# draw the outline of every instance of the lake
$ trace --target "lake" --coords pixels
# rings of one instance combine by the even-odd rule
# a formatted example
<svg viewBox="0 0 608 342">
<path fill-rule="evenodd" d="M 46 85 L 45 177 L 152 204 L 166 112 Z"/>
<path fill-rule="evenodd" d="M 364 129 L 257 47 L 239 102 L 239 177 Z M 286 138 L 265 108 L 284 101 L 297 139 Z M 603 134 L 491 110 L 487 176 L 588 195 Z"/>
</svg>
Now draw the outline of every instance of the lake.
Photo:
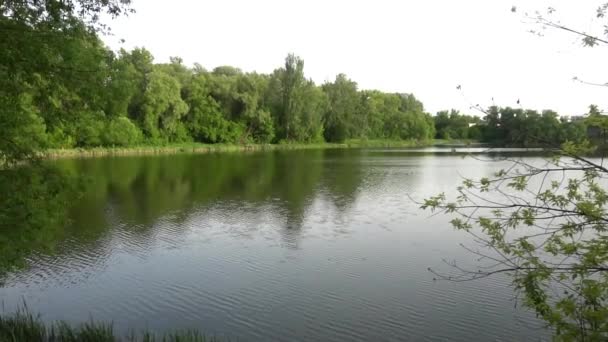
<svg viewBox="0 0 608 342">
<path fill-rule="evenodd" d="M 53 236 L 56 254 L 32 250 L 26 262 L 31 266 L 7 275 L 0 293 L 5 311 L 11 312 L 25 301 L 32 312 L 40 313 L 44 321 L 64 320 L 73 323 L 95 320 L 110 321 L 120 333 L 148 328 L 156 332 L 192 328 L 242 341 L 387 341 L 391 340 L 512 341 L 549 339 L 541 321 L 517 304 L 508 278 L 501 276 L 461 283 L 434 280 L 428 268 L 450 271 L 442 259 L 468 263 L 475 259 L 458 244 L 473 244 L 469 236 L 450 227 L 450 217 L 420 210 L 415 201 L 443 191 L 452 192 L 465 175 L 470 178 L 489 176 L 504 164 L 466 158 L 438 148 L 426 150 L 383 149 L 341 149 L 68 159 L 52 162 L 67 173 L 85 176 L 84 195 L 74 200 L 70 211 L 71 223 Z"/>
</svg>

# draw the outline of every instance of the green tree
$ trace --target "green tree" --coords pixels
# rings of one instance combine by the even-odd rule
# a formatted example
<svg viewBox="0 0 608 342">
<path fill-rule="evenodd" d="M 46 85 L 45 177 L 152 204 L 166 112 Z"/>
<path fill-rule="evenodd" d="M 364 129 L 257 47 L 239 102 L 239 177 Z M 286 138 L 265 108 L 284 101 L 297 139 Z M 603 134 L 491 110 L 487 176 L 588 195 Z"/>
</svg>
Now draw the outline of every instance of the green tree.
<svg viewBox="0 0 608 342">
<path fill-rule="evenodd" d="M 46 147 L 48 142 L 40 118 L 44 115 L 48 121 L 45 125 L 60 127 L 66 107 L 72 109 L 68 113 L 74 113 L 84 106 L 82 99 L 88 95 L 88 100 L 96 103 L 97 81 L 104 75 L 98 70 L 103 69 L 103 49 L 98 49 L 101 45 L 94 32 L 105 28 L 98 20 L 101 13 L 108 13 L 113 16 L 124 14 L 129 11 L 129 1 L 70 0 L 64 1 L 55 0 L 43 1 L 4 1 L 0 7 L 0 29 L 4 34 L 0 34 L 0 128 L 0 159 L 10 163 L 33 157 L 37 151 Z"/>
<path fill-rule="evenodd" d="M 117 61 L 126 72 L 122 75 L 127 78 L 128 86 L 124 88 L 117 89 L 118 92 L 123 91 L 129 92 L 127 106 L 128 117 L 139 126 L 142 131 L 146 131 L 143 125 L 144 119 L 144 108 L 145 94 L 149 84 L 154 67 L 152 54 L 144 48 L 136 48 L 129 52 L 121 50 Z"/>
<path fill-rule="evenodd" d="M 590 139 L 596 143 L 602 145 L 602 147 L 606 147 L 606 133 L 608 130 L 608 117 L 602 115 L 597 106 L 591 105 L 589 108 L 589 112 L 587 116 L 583 122 L 586 127 L 589 127 Z"/>
<path fill-rule="evenodd" d="M 241 138 L 242 141 L 246 141 L 251 140 L 255 142 L 268 143 L 274 139 L 275 131 L 273 119 L 264 101 L 266 91 L 268 84 L 268 78 L 262 75 L 256 73 L 240 74 L 237 80 L 236 90 L 237 88 L 236 99 L 239 105 L 239 112 L 235 114 L 235 119 L 246 127 L 245 133 Z"/>
<path fill-rule="evenodd" d="M 319 142 L 323 141 L 323 114 L 327 107 L 327 98 L 325 94 L 320 88 L 316 86 L 312 80 L 307 80 L 299 92 L 298 101 L 293 104 L 297 114 L 297 126 L 295 126 L 295 140 L 306 142 Z"/>
<path fill-rule="evenodd" d="M 155 70 L 160 70 L 176 79 L 180 85 L 180 87 L 182 90 L 182 97 L 186 97 L 184 93 L 188 88 L 194 74 L 193 70 L 190 69 L 184 65 L 182 58 L 173 56 L 175 57 L 170 57 L 170 63 L 166 64 L 159 64 L 155 65 Z"/>
<path fill-rule="evenodd" d="M 133 99 L 142 85 L 137 83 L 142 81 L 138 79 L 138 71 L 129 59 L 128 53 L 122 49 L 117 55 L 112 54 L 109 66 L 108 78 L 104 92 L 107 96 L 106 102 L 104 110 L 107 117 L 129 116 L 129 107 Z"/>
<path fill-rule="evenodd" d="M 275 70 L 268 80 L 265 94 L 263 98 L 264 108 L 269 111 L 274 120 L 275 136 L 275 141 L 317 141 L 322 138 L 322 115 L 326 102 L 325 98 L 312 81 L 305 78 L 303 73 L 304 61 L 291 53 L 286 59 L 284 67 Z"/>
<path fill-rule="evenodd" d="M 476 139 L 477 132 L 471 132 L 471 128 L 480 123 L 480 119 L 478 117 L 463 115 L 457 110 L 452 109 L 451 111 L 441 111 L 434 117 L 434 121 L 436 132 L 436 137 L 440 139 Z"/>
<path fill-rule="evenodd" d="M 324 120 L 324 133 L 326 141 L 335 142 L 340 142 L 357 135 L 361 132 L 358 128 L 364 129 L 364 127 L 356 127 L 354 118 L 359 114 L 360 97 L 357 90 L 357 84 L 349 79 L 343 74 L 339 74 L 333 83 L 325 83 L 322 88 L 328 99 L 328 106 Z"/>
<path fill-rule="evenodd" d="M 186 125 L 192 137 L 197 141 L 210 143 L 227 142 L 236 142 L 238 138 L 242 135 L 242 127 L 226 119 L 220 106 L 210 94 L 208 75 L 204 74 L 199 74 L 193 78 L 186 100 L 189 110 L 185 118 Z"/>
<path fill-rule="evenodd" d="M 361 91 L 362 101 L 360 108 L 360 117 L 368 119 L 366 124 L 367 130 L 366 135 L 368 138 L 379 139 L 388 138 L 389 134 L 387 127 L 388 121 L 394 112 L 399 110 L 399 98 L 393 94 L 386 94 L 379 91 Z"/>
<path fill-rule="evenodd" d="M 149 76 L 149 81 L 145 90 L 143 99 L 141 116 L 139 120 L 145 134 L 152 139 L 157 139 L 161 138 L 167 141 L 182 141 L 186 139 L 183 126 L 180 120 L 183 115 L 188 111 L 188 107 L 181 97 L 181 90 L 179 82 L 174 78 L 161 71 L 153 71 Z"/>
<path fill-rule="evenodd" d="M 429 115 L 424 113 L 422 103 L 415 98 L 412 94 L 394 94 L 386 104 L 390 106 L 387 110 L 385 122 L 385 137 L 395 139 L 426 141 L 432 139 L 435 135 L 434 119 Z"/>
<path fill-rule="evenodd" d="M 142 138 L 142 134 L 138 127 L 125 116 L 121 116 L 110 119 L 106 124 L 104 130 L 101 136 L 104 145 L 109 146 L 120 146 L 125 147 L 132 146 L 140 142 Z"/>
</svg>

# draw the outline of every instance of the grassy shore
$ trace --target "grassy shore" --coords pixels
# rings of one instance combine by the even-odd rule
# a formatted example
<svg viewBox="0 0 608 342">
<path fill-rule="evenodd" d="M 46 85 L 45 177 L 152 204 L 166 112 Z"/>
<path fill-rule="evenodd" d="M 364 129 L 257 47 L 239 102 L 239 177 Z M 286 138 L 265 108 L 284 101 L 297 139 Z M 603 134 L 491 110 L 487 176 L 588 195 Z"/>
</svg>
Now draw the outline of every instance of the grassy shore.
<svg viewBox="0 0 608 342">
<path fill-rule="evenodd" d="M 59 322 L 49 325 L 42 323 L 38 317 L 34 316 L 26 311 L 22 310 L 14 314 L 8 315 L 0 315 L 0 341 L 5 342 L 19 342 L 23 341 L 34 342 L 112 342 L 116 341 L 139 342 L 208 342 L 226 340 L 222 338 L 212 337 L 207 336 L 195 330 L 191 330 L 171 333 L 160 335 L 145 331 L 137 333 L 129 333 L 124 336 L 120 336 L 115 333 L 111 324 L 91 322 L 82 324 L 78 326 L 71 326 L 64 322 Z"/>
<path fill-rule="evenodd" d="M 456 146 L 469 146 L 473 147 L 483 145 L 483 144 L 476 140 L 462 139 L 436 139 L 432 142 L 434 146 L 442 147 L 443 146 L 447 147 Z"/>
<path fill-rule="evenodd" d="M 409 140 L 397 141 L 399 140 L 371 140 L 354 139 L 339 143 L 299 143 L 277 144 L 245 144 L 241 145 L 231 144 L 206 144 L 196 143 L 176 144 L 161 146 L 108 147 L 85 148 L 63 149 L 49 149 L 40 154 L 45 158 L 53 159 L 57 158 L 78 157 L 115 156 L 190 153 L 240 152 L 253 151 L 288 150 L 317 149 L 353 148 L 370 147 L 405 147 L 428 146 L 432 145 L 432 141 L 424 142 Z"/>
</svg>

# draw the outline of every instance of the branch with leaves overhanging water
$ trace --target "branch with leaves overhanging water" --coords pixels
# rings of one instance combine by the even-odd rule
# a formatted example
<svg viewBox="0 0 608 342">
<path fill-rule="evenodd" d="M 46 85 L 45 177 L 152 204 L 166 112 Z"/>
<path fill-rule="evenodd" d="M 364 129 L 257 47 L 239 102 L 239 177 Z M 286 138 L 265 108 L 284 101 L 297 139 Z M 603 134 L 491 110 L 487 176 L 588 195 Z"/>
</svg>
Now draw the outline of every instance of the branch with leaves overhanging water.
<svg viewBox="0 0 608 342">
<path fill-rule="evenodd" d="M 461 245 L 467 252 L 476 257 L 477 267 L 462 266 L 454 261 L 443 260 L 451 271 L 443 272 L 429 268 L 435 279 L 457 282 L 477 280 L 500 274 L 508 274 L 512 279 L 517 293 L 525 306 L 533 310 L 555 330 L 557 337 L 571 337 L 575 340 L 596 340 L 608 336 L 608 194 L 605 190 L 608 171 L 602 162 L 583 156 L 591 151 L 587 144 L 576 145 L 568 143 L 561 150 L 550 149 L 551 155 L 539 166 L 539 160 L 509 157 L 493 159 L 502 162 L 511 162 L 510 166 L 494 173 L 492 177 L 484 177 L 477 180 L 465 178 L 457 188 L 455 198 L 449 198 L 443 193 L 426 199 L 420 203 L 422 209 L 431 210 L 435 215 L 444 214 L 452 216 L 450 223 L 456 229 L 468 233 L 477 247 Z M 469 157 L 484 160 L 475 156 Z"/>
</svg>

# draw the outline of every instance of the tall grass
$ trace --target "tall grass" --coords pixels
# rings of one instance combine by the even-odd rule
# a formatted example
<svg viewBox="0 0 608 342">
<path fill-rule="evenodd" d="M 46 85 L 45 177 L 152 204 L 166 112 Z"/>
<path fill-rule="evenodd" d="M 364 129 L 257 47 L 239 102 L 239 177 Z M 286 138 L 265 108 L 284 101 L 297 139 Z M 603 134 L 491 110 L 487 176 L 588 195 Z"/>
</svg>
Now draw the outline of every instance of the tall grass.
<svg viewBox="0 0 608 342">
<path fill-rule="evenodd" d="M 162 335 L 158 335 L 147 331 L 137 333 L 133 332 L 120 337 L 114 332 L 112 324 L 95 322 L 84 323 L 77 326 L 71 326 L 64 322 L 58 322 L 48 325 L 44 324 L 39 317 L 32 314 L 26 308 L 18 310 L 15 314 L 5 315 L 0 314 L 0 342 L 7 342 L 113 342 L 117 341 L 134 342 L 208 342 L 221 341 L 217 338 L 207 336 L 200 332 L 195 330 L 178 331 Z"/>
<path fill-rule="evenodd" d="M 170 154 L 185 153 L 200 153 L 233 152 L 263 151 L 276 150 L 307 149 L 334 148 L 345 148 L 349 146 L 342 144 L 318 143 L 311 144 L 299 143 L 275 144 L 247 144 L 243 145 L 229 144 L 207 144 L 190 143 L 186 144 L 179 144 L 164 146 L 145 146 L 123 147 L 101 147 L 89 148 L 59 149 L 50 149 L 41 152 L 41 156 L 47 158 L 82 157 L 111 156 L 134 155 Z"/>
<path fill-rule="evenodd" d="M 399 140 L 379 140 L 357 139 L 351 139 L 341 143 L 292 143 L 270 144 L 213 144 L 191 143 L 175 144 L 164 146 L 154 146 L 112 147 L 79 148 L 69 149 L 51 149 L 40 152 L 41 156 L 47 158 L 83 157 L 134 155 L 165 154 L 188 153 L 242 152 L 253 151 L 285 150 L 308 149 L 354 148 L 365 147 L 413 147 L 428 146 L 432 144 L 432 141 Z"/>
<path fill-rule="evenodd" d="M 409 140 L 382 139 L 364 139 L 349 139 L 345 141 L 346 147 L 352 147 L 356 148 L 361 147 L 381 148 L 406 147 L 421 147 L 433 145 L 433 141 Z"/>
</svg>

